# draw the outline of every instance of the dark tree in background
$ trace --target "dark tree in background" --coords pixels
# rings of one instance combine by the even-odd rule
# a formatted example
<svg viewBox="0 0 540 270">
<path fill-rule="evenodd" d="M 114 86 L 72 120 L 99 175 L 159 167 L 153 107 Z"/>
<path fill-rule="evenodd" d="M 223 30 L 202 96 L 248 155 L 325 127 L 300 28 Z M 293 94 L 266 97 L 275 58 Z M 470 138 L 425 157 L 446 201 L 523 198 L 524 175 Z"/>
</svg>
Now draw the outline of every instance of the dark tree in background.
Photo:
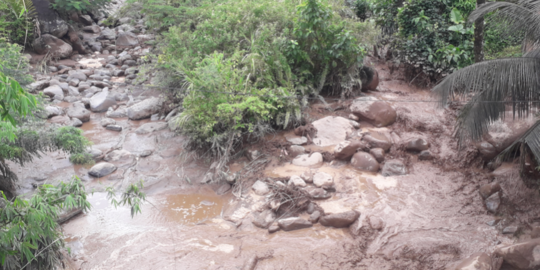
<svg viewBox="0 0 540 270">
<path fill-rule="evenodd" d="M 483 17 L 475 21 L 474 38 L 474 49 L 475 63 L 482 62 L 484 57 L 483 48 L 484 25 L 484 21 Z M 477 7 L 485 3 L 485 0 L 477 0 Z"/>
</svg>

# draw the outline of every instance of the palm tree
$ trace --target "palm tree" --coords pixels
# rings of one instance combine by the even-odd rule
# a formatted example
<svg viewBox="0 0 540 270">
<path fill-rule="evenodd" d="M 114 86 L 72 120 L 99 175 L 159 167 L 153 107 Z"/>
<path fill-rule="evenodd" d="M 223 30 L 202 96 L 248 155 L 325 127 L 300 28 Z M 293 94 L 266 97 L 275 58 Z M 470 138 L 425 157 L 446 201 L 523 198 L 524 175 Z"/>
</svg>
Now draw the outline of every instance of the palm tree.
<svg viewBox="0 0 540 270">
<path fill-rule="evenodd" d="M 519 118 L 528 116 L 532 110 L 540 105 L 540 49 L 536 48 L 527 53 L 522 58 L 508 58 L 480 62 L 457 71 L 447 77 L 432 90 L 440 97 L 441 104 L 445 105 L 454 100 L 469 100 L 460 112 L 457 120 L 456 133 L 461 142 L 466 139 L 479 140 L 486 131 L 491 123 L 504 116 L 507 105 L 512 105 L 513 116 Z M 504 23 L 507 27 L 504 35 L 518 34 L 524 36 L 524 44 L 540 45 L 540 0 L 518 0 L 513 3 L 507 2 L 489 2 L 479 6 L 468 16 L 469 23 L 475 22 L 489 13 L 494 13 L 489 17 Z M 513 144 L 502 153 L 507 154 L 521 148 L 522 158 L 526 153 L 530 153 L 540 162 L 540 124 L 537 123 Z M 523 157 L 521 164 L 525 164 Z"/>
</svg>

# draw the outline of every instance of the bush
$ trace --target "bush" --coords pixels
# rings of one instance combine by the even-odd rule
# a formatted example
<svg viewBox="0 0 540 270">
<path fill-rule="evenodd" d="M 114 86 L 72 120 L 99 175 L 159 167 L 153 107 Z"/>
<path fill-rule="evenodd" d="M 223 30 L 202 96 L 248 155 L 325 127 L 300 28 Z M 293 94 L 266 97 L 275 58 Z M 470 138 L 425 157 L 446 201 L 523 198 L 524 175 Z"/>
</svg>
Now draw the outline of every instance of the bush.
<svg viewBox="0 0 540 270">
<path fill-rule="evenodd" d="M 73 164 L 82 165 L 92 165 L 96 162 L 93 159 L 91 154 L 87 153 L 75 153 L 77 154 L 72 154 L 69 159 Z"/>
<path fill-rule="evenodd" d="M 2 37 L 7 38 L 9 42 L 13 42 L 22 45 L 28 45 L 33 39 L 33 33 L 34 25 L 32 21 L 36 14 L 35 9 L 31 0 L 5 0 L 0 2 L 0 45 L 3 41 L 1 39 Z"/>
<path fill-rule="evenodd" d="M 30 65 L 28 60 L 21 52 L 23 48 L 19 45 L 0 41 L 0 72 L 4 73 L 5 75 L 14 79 L 21 85 L 24 86 L 29 84 L 33 82 L 32 75 L 29 74 L 29 69 Z"/>
<path fill-rule="evenodd" d="M 158 57 L 159 65 L 167 75 L 166 86 L 175 88 L 174 95 L 183 100 L 184 110 L 179 119 L 182 133 L 188 136 L 192 149 L 210 149 L 213 156 L 226 160 L 234 148 L 247 138 L 257 138 L 276 128 L 286 128 L 301 122 L 301 108 L 307 105 L 308 97 L 317 97 L 322 93 L 349 94 L 360 89 L 359 69 L 362 65 L 365 50 L 361 43 L 362 33 L 356 31 L 364 29 L 370 30 L 371 24 L 361 22 L 356 18 L 339 15 L 355 14 L 342 4 L 333 3 L 341 13 L 332 12 L 332 4 L 319 0 L 307 0 L 297 7 L 293 0 L 278 1 L 268 0 L 226 0 L 217 3 L 209 0 L 197 1 L 174 1 L 170 4 L 157 0 L 148 0 L 143 3 L 143 9 L 152 27 L 169 30 L 164 34 L 162 52 Z M 367 35 L 372 39 L 374 30 Z"/>
<path fill-rule="evenodd" d="M 52 0 L 51 6 L 60 13 L 65 15 L 74 12 L 88 13 L 89 12 L 95 12 L 102 8 L 107 6 L 112 0 Z"/>
<path fill-rule="evenodd" d="M 39 187 L 36 193 L 28 200 L 17 197 L 12 200 L 8 200 L 4 193 L 0 191 L 0 232 L 0 265 L 2 269 L 58 269 L 62 261 L 62 250 L 64 246 L 63 236 L 59 228 L 57 220 L 62 211 L 78 208 L 88 211 L 90 207 L 84 185 L 76 176 L 70 183 L 62 183 L 56 186 L 46 184 Z"/>
</svg>

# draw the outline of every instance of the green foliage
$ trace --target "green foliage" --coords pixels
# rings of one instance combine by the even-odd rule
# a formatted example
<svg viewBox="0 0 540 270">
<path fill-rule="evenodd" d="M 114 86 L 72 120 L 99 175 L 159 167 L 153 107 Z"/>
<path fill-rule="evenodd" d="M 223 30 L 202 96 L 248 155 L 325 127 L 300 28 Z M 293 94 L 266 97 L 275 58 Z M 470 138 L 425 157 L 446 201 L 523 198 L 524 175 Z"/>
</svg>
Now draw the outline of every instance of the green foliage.
<svg viewBox="0 0 540 270">
<path fill-rule="evenodd" d="M 4 73 L 7 76 L 12 78 L 16 81 L 22 86 L 28 85 L 33 82 L 32 74 L 30 76 L 29 69 L 30 65 L 28 60 L 21 52 L 23 48 L 19 45 L 11 43 L 5 42 L 0 42 L 0 72 Z"/>
<path fill-rule="evenodd" d="M 127 189 L 122 195 L 120 201 L 116 200 L 116 195 L 114 190 L 111 186 L 106 188 L 107 194 L 107 198 L 116 209 L 119 206 L 123 206 L 127 205 L 130 206 L 131 213 L 132 219 L 136 214 L 141 213 L 141 206 L 146 200 L 146 194 L 140 190 L 144 189 L 143 188 L 143 183 L 141 180 L 137 185 L 131 184 Z"/>
<path fill-rule="evenodd" d="M 82 135 L 82 130 L 74 127 L 68 126 L 64 126 L 66 127 L 61 127 L 54 131 L 53 142 L 55 146 L 71 154 L 85 153 L 88 146 L 90 145 L 90 141 L 83 136 Z"/>
<path fill-rule="evenodd" d="M 35 97 L 24 90 L 17 81 L 7 76 L 0 72 L 0 122 L 10 122 L 14 127 L 16 124 L 15 115 L 24 117 L 31 113 L 37 106 Z M 9 140 L 13 141 L 13 136 L 8 136 Z M 1 65 L 0 69 L 2 69 Z"/>
<path fill-rule="evenodd" d="M 18 197 L 10 201 L 3 192 L 0 198 L 0 264 L 5 270 L 18 269 L 55 269 L 61 265 L 62 255 L 61 251 L 64 246 L 63 238 L 57 220 L 62 211 L 77 208 L 82 208 L 84 212 L 89 210 L 91 206 L 87 199 L 84 184 L 76 176 L 70 183 L 61 183 L 56 186 L 46 184 L 39 187 L 37 191 L 29 201 Z"/>
<path fill-rule="evenodd" d="M 35 9 L 31 0 L 5 0 L 0 3 L 0 44 L 2 43 L 1 36 L 8 37 L 8 41 L 23 45 L 27 45 L 32 39 L 34 25 L 32 21 L 36 14 Z"/>
<path fill-rule="evenodd" d="M 297 1 L 287 0 L 277 2 L 267 0 L 211 1 L 175 1 L 145 0 L 142 12 L 147 15 L 151 27 L 166 29 L 161 53 L 158 57 L 160 67 L 166 72 L 169 86 L 178 88 L 173 94 L 182 99 L 184 110 L 179 119 L 182 133 L 188 136 L 191 147 L 209 149 L 213 156 L 227 158 L 233 145 L 238 146 L 245 137 L 259 138 L 274 128 L 285 128 L 301 120 L 301 108 L 306 105 L 308 96 L 317 96 L 322 92 L 351 93 L 354 87 L 359 90 L 359 78 L 358 69 L 361 65 L 365 51 L 361 44 L 362 30 L 369 29 L 369 23 L 362 23 L 355 18 L 343 17 L 332 11 L 332 5 L 319 0 L 307 0 L 297 7 Z M 342 11 L 347 8 L 342 5 L 338 9 Z"/>
<path fill-rule="evenodd" d="M 53 0 L 51 4 L 52 8 L 53 8 L 62 14 L 68 14 L 72 12 L 80 12 L 84 13 L 97 11 L 102 8 L 107 6 L 112 0 Z"/>
<path fill-rule="evenodd" d="M 371 4 L 369 0 L 356 0 L 353 4 L 354 9 L 356 14 L 359 19 L 363 21 L 367 19 L 369 16 L 370 11 L 371 13 Z"/>
<path fill-rule="evenodd" d="M 421 0 L 416 0 L 405 3 L 398 13 L 397 20 L 399 27 L 398 40 L 393 44 L 399 53 L 399 59 L 410 65 L 422 68 L 423 72 L 430 75 L 452 73 L 455 69 L 465 67 L 473 62 L 473 27 L 466 25 L 464 18 L 471 10 L 462 10 L 458 8 L 470 8 L 461 1 L 439 0 L 435 1 Z"/>
<path fill-rule="evenodd" d="M 96 162 L 93 159 L 91 154 L 89 153 L 74 153 L 76 154 L 72 154 L 69 159 L 73 164 L 86 165 L 92 165 Z"/>
</svg>

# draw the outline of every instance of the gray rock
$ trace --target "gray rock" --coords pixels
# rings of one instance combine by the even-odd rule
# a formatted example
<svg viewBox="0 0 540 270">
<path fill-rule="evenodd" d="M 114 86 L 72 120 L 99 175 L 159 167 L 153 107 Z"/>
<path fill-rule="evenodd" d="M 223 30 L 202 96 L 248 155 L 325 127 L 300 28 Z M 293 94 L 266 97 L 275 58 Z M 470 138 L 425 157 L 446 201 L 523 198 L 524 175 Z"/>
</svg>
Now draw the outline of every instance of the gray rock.
<svg viewBox="0 0 540 270">
<path fill-rule="evenodd" d="M 87 122 L 90 120 L 91 112 L 85 108 L 85 105 L 81 103 L 72 103 L 68 108 L 67 113 L 71 118 L 75 118 L 80 120 L 82 122 Z"/>
<path fill-rule="evenodd" d="M 116 125 L 116 121 L 114 119 L 108 118 L 104 118 L 100 121 L 100 125 L 103 127 L 107 127 L 109 125 Z"/>
<path fill-rule="evenodd" d="M 270 191 L 270 190 L 267 184 L 259 180 L 258 180 L 253 184 L 252 188 L 254 192 L 258 195 L 263 196 L 269 193 Z"/>
<path fill-rule="evenodd" d="M 289 152 L 288 154 L 293 158 L 305 153 L 305 148 L 301 146 L 297 145 L 293 145 L 289 147 Z"/>
<path fill-rule="evenodd" d="M 481 186 L 479 190 L 479 192 L 482 198 L 485 199 L 486 199 L 495 193 L 501 191 L 501 187 L 499 183 L 495 182 L 491 182 L 493 183 L 486 184 Z"/>
<path fill-rule="evenodd" d="M 83 23 L 84 25 L 89 26 L 93 24 L 93 22 L 92 18 L 88 15 L 79 15 L 79 21 Z"/>
<path fill-rule="evenodd" d="M 79 80 L 75 78 L 76 79 L 73 79 L 69 80 L 69 85 L 75 87 L 77 87 L 80 81 Z"/>
<path fill-rule="evenodd" d="M 492 258 L 484 252 L 478 252 L 450 266 L 445 269 L 450 270 L 495 270 L 492 267 Z"/>
<path fill-rule="evenodd" d="M 429 150 L 424 150 L 423 152 L 422 150 L 418 156 L 419 160 L 430 160 L 434 159 L 434 157 Z"/>
<path fill-rule="evenodd" d="M 393 144 L 391 139 L 385 134 L 377 132 L 370 132 L 370 133 L 366 135 L 363 137 L 363 141 L 367 142 L 371 148 L 381 148 L 385 151 L 387 151 L 391 148 L 392 144 Z"/>
<path fill-rule="evenodd" d="M 95 25 L 91 25 L 83 27 L 82 31 L 89 33 L 94 33 L 96 34 L 101 32 L 101 30 L 99 26 Z"/>
<path fill-rule="evenodd" d="M 71 54 L 73 50 L 72 46 L 60 39 L 52 35 L 44 34 L 40 37 L 35 39 L 33 43 L 33 47 L 37 54 L 43 55 L 49 53 L 50 56 L 54 58 L 63 59 L 68 58 Z"/>
<path fill-rule="evenodd" d="M 114 165 L 110 163 L 104 162 L 102 162 L 95 165 L 91 168 L 90 169 L 88 173 L 92 176 L 98 178 L 106 176 L 116 171 L 117 167 Z"/>
<path fill-rule="evenodd" d="M 269 234 L 270 233 L 273 233 L 279 231 L 280 229 L 279 225 L 275 223 L 271 225 L 270 225 L 268 229 Z"/>
<path fill-rule="evenodd" d="M 153 114 L 152 116 L 151 114 L 150 120 L 153 121 L 158 121 L 160 118 L 159 114 Z"/>
<path fill-rule="evenodd" d="M 102 156 L 103 152 L 101 150 L 94 148 L 90 148 L 88 152 L 89 152 L 89 154 L 93 157 L 91 158 L 95 160 L 99 157 Z"/>
<path fill-rule="evenodd" d="M 329 116 L 313 122 L 312 124 L 317 131 L 316 135 L 313 139 L 313 143 L 320 146 L 325 146 L 336 145 L 343 141 L 345 141 L 349 135 L 353 133 L 355 129 L 353 127 L 348 119 L 341 117 L 335 117 Z"/>
<path fill-rule="evenodd" d="M 489 160 L 495 157 L 498 153 L 497 149 L 490 143 L 486 141 L 483 141 L 477 146 L 479 151 L 484 158 L 485 160 Z"/>
<path fill-rule="evenodd" d="M 317 210 L 315 211 L 310 215 L 309 220 L 310 222 L 314 224 L 318 222 L 321 216 L 321 212 Z"/>
<path fill-rule="evenodd" d="M 159 98 L 153 97 L 148 99 L 147 99 L 136 104 L 128 108 L 127 112 L 127 116 L 128 116 L 130 120 L 138 120 L 148 118 L 153 114 L 158 113 L 161 108 L 162 104 L 161 100 Z"/>
<path fill-rule="evenodd" d="M 113 76 L 118 77 L 120 77 L 125 75 L 125 72 L 122 70 L 114 70 L 113 72 Z"/>
<path fill-rule="evenodd" d="M 63 126 L 72 124 L 71 123 L 71 121 L 69 117 L 64 115 L 65 116 L 57 116 L 50 118 L 49 122 L 54 124 L 58 124 Z"/>
<path fill-rule="evenodd" d="M 87 76 L 84 72 L 72 70 L 69 73 L 69 77 L 67 79 L 68 81 L 73 79 L 77 79 L 81 82 L 83 82 L 87 80 Z"/>
<path fill-rule="evenodd" d="M 323 161 L 323 159 L 322 154 L 321 154 L 317 152 L 311 154 L 306 154 L 300 155 L 293 159 L 292 163 L 293 165 L 306 167 L 317 166 L 322 165 Z"/>
<path fill-rule="evenodd" d="M 31 83 L 28 87 L 30 92 L 33 92 L 40 91 L 50 86 L 50 82 L 46 80 L 40 80 L 42 81 L 38 81 Z"/>
<path fill-rule="evenodd" d="M 407 166 L 400 160 L 388 160 L 383 166 L 381 173 L 384 176 L 394 176 L 405 175 L 408 173 Z"/>
<path fill-rule="evenodd" d="M 54 86 L 50 86 L 45 89 L 44 89 L 43 93 L 48 96 L 53 98 L 56 100 L 63 100 L 64 96 L 64 95 L 63 91 L 60 86 L 56 85 L 52 85 Z"/>
<path fill-rule="evenodd" d="M 385 157 L 385 150 L 381 148 L 373 148 L 368 152 L 378 161 L 376 162 L 382 163 L 384 161 Z"/>
<path fill-rule="evenodd" d="M 420 152 L 426 150 L 428 150 L 430 145 L 428 141 L 422 138 L 416 138 L 418 139 L 414 139 L 408 142 L 405 147 L 408 151 Z"/>
<path fill-rule="evenodd" d="M 107 131 L 108 130 L 115 131 L 122 131 L 122 127 L 118 125 L 110 125 L 106 126 Z"/>
<path fill-rule="evenodd" d="M 289 231 L 302 229 L 312 227 L 313 225 L 312 223 L 306 220 L 299 217 L 289 217 L 291 218 L 280 219 L 278 222 L 279 227 L 283 230 L 285 231 Z"/>
<path fill-rule="evenodd" d="M 362 143 L 356 140 L 352 140 L 354 141 L 344 141 L 340 143 L 335 147 L 334 152 L 334 156 L 336 159 L 343 160 L 348 160 L 355 154 L 358 149 L 362 147 Z"/>
<path fill-rule="evenodd" d="M 351 112 L 359 118 L 360 120 L 369 122 L 371 124 L 378 127 L 382 127 L 390 125 L 394 123 L 397 118 L 397 114 L 394 108 L 388 103 L 384 101 L 381 101 L 374 97 L 368 96 L 364 96 L 366 97 L 361 97 L 354 100 L 350 107 Z"/>
<path fill-rule="evenodd" d="M 375 158 L 370 154 L 365 152 L 357 152 L 353 157 L 351 160 L 351 165 L 356 168 L 363 171 L 374 172 L 378 172 L 379 168 L 379 164 Z"/>
<path fill-rule="evenodd" d="M 298 176 L 291 176 L 289 180 L 289 185 L 293 185 L 299 187 L 305 187 L 306 185 L 305 181 L 301 178 Z"/>
<path fill-rule="evenodd" d="M 116 101 L 114 97 L 114 96 L 109 95 L 108 89 L 104 89 L 103 91 L 93 96 L 90 100 L 90 107 L 91 111 L 96 112 L 103 112 L 107 111 L 109 107 L 116 105 Z"/>
<path fill-rule="evenodd" d="M 302 136 L 286 136 L 286 140 L 289 142 L 294 145 L 302 145 L 307 143 L 308 141 L 308 139 L 306 137 Z"/>
<path fill-rule="evenodd" d="M 320 224 L 327 227 L 344 228 L 348 227 L 356 221 L 360 215 L 361 214 L 355 211 L 348 211 L 346 212 L 326 215 L 320 218 L 319 221 Z"/>
<path fill-rule="evenodd" d="M 138 134 L 146 134 L 165 129 L 168 125 L 167 122 L 156 122 L 154 123 L 147 123 L 142 125 L 138 128 L 136 129 L 135 133 Z"/>
<path fill-rule="evenodd" d="M 500 206 L 501 202 L 501 199 L 500 192 L 496 192 L 490 196 L 485 200 L 485 204 L 488 211 L 495 214 L 498 210 Z"/>
<path fill-rule="evenodd" d="M 540 266 L 540 238 L 538 238 L 511 245 L 499 245 L 494 253 L 503 258 L 505 262 L 519 269 L 538 269 Z"/>
<path fill-rule="evenodd" d="M 127 110 L 125 107 L 121 107 L 116 110 L 112 110 L 110 107 L 106 114 L 107 117 L 112 118 L 122 118 L 127 117 Z"/>
<path fill-rule="evenodd" d="M 316 200 L 322 200 L 327 199 L 331 197 L 331 194 L 323 188 L 309 187 L 304 188 L 304 189 L 309 195 L 311 199 Z"/>
<path fill-rule="evenodd" d="M 266 229 L 267 228 L 274 222 L 276 218 L 276 214 L 271 210 L 267 209 L 258 215 L 252 222 L 254 225 L 260 228 Z"/>
<path fill-rule="evenodd" d="M 48 119 L 49 118 L 56 116 L 63 115 L 63 111 L 60 107 L 52 106 L 47 106 L 45 107 L 45 111 Z"/>
<path fill-rule="evenodd" d="M 101 32 L 101 35 L 96 39 L 105 40 L 115 40 L 116 38 L 116 32 L 112 29 L 108 28 L 104 28 Z"/>
<path fill-rule="evenodd" d="M 76 127 L 81 127 L 83 124 L 83 122 L 76 118 L 72 118 L 71 121 L 71 126 Z"/>
<path fill-rule="evenodd" d="M 514 234 L 518 231 L 519 227 L 514 225 L 512 226 L 508 226 L 503 229 L 502 233 L 505 234 Z"/>
<path fill-rule="evenodd" d="M 327 173 L 323 172 L 318 172 L 314 174 L 313 179 L 313 184 L 317 187 L 326 189 L 332 187 L 334 183 L 333 178 L 332 176 Z"/>
<path fill-rule="evenodd" d="M 138 35 L 137 37 L 139 41 L 139 42 L 143 43 L 150 40 L 154 40 L 155 38 L 155 36 L 151 34 L 145 34 L 143 35 Z"/>
<path fill-rule="evenodd" d="M 133 161 L 134 155 L 130 152 L 126 150 L 122 149 L 118 150 L 116 150 L 112 151 L 105 156 L 104 160 L 108 162 L 115 162 L 126 163 L 130 163 Z"/>
<path fill-rule="evenodd" d="M 134 46 L 139 44 L 139 42 L 136 35 L 130 32 L 122 32 L 124 33 L 119 33 L 117 38 L 116 41 L 116 46 Z"/>
</svg>

